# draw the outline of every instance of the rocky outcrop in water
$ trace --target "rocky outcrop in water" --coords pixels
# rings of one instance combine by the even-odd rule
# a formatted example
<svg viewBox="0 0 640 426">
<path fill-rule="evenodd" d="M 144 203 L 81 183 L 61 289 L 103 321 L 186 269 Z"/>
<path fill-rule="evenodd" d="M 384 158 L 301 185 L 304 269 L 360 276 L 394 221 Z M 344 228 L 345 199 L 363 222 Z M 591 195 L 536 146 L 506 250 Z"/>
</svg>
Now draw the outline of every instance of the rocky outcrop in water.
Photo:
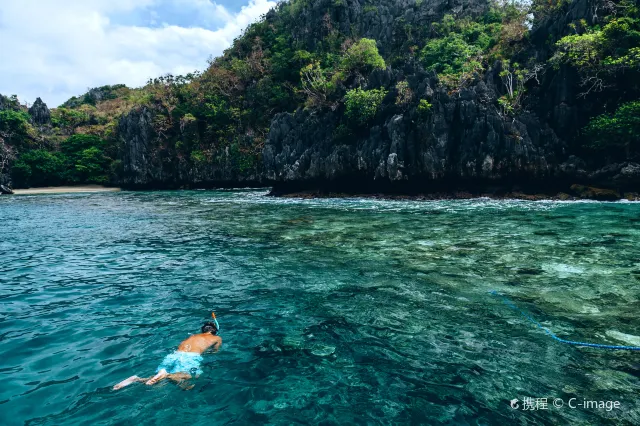
<svg viewBox="0 0 640 426">
<path fill-rule="evenodd" d="M 213 153 L 203 164 L 162 147 L 161 135 L 153 134 L 152 110 L 133 111 L 121 121 L 119 131 L 124 150 L 123 160 L 123 185 L 156 187 L 241 185 L 260 183 L 274 185 L 277 193 L 314 188 L 348 192 L 422 192 L 464 190 L 483 190 L 500 187 L 545 192 L 570 191 L 571 185 L 604 186 L 620 191 L 636 190 L 640 184 L 638 165 L 631 162 L 603 166 L 577 156 L 578 133 L 594 115 L 602 113 L 602 103 L 578 99 L 581 88 L 577 72 L 564 66 L 547 68 L 528 86 L 524 108 L 516 113 L 505 113 L 498 103 L 506 90 L 500 75 L 502 65 L 498 61 L 483 75 L 477 75 L 462 89 L 455 91 L 446 88 L 433 72 L 428 72 L 416 61 L 394 62 L 389 60 L 387 69 L 375 71 L 348 83 L 346 88 L 385 89 L 388 93 L 374 121 L 345 135 L 338 132 L 345 107 L 305 109 L 274 115 L 262 154 L 262 164 L 240 169 L 228 149 Z M 311 52 L 336 28 L 342 33 L 376 40 L 380 54 L 388 55 L 395 51 L 400 43 L 411 43 L 407 28 L 426 28 L 446 15 L 477 17 L 487 11 L 489 2 L 482 0 L 377 0 L 372 2 L 320 0 L 305 4 L 292 31 L 292 39 Z M 567 34 L 570 23 L 582 20 L 591 26 L 599 23 L 600 0 L 575 0 L 566 6 L 566 13 L 539 20 L 530 34 L 527 55 L 543 65 L 550 58 L 554 41 Z M 406 80 L 413 98 L 403 106 L 397 103 L 397 84 Z M 418 108 L 419 100 L 426 100 L 432 105 L 428 113 Z M 265 19 L 274 19 L 276 11 L 271 11 Z M 185 132 L 185 144 L 190 140 Z"/>
<path fill-rule="evenodd" d="M 498 107 L 498 99 L 506 92 L 499 75 L 499 64 L 458 93 L 450 94 L 434 75 L 427 74 L 417 64 L 405 64 L 404 68 L 373 72 L 367 79 L 367 89 L 383 88 L 389 91 L 381 112 L 369 130 L 338 141 L 334 135 L 339 113 L 330 111 L 299 111 L 281 114 L 274 118 L 263 156 L 266 177 L 282 192 L 311 187 L 328 188 L 339 191 L 408 191 L 427 192 L 440 189 L 449 190 L 457 187 L 482 190 L 493 187 L 525 187 L 535 191 L 567 190 L 572 183 L 587 183 L 629 190 L 640 185 L 634 164 L 612 164 L 599 171 L 581 159 L 571 155 L 577 133 L 600 106 L 579 99 L 579 81 L 575 72 L 563 67 L 557 70 L 548 68 L 539 76 L 539 84 L 531 85 L 525 111 L 514 116 L 504 114 Z M 538 23 L 531 36 L 534 43 L 530 52 L 541 64 L 550 58 L 551 51 L 547 41 L 566 34 L 568 24 L 583 19 L 590 24 L 598 23 L 598 0 L 576 0 L 560 19 L 548 19 Z M 402 9 L 403 2 L 386 1 L 373 18 L 354 6 L 344 18 L 346 26 L 358 22 L 364 36 L 378 39 L 381 52 L 393 42 L 393 35 L 375 22 L 393 22 L 394 5 Z M 483 10 L 484 2 L 432 2 L 418 14 L 404 14 L 403 22 L 425 22 L 438 19 L 445 13 L 479 15 Z M 416 99 L 426 99 L 434 106 L 427 117 L 419 116 L 415 102 L 403 111 L 394 105 L 396 83 L 406 79 Z"/>
<path fill-rule="evenodd" d="M 418 69 L 406 73 L 388 70 L 376 72 L 369 77 L 369 88 L 383 87 L 389 91 L 378 124 L 359 135 L 355 135 L 344 141 L 336 141 L 337 113 L 300 111 L 293 114 L 282 114 L 274 118 L 263 156 L 266 178 L 278 183 L 291 184 L 333 182 L 340 186 L 368 182 L 372 190 L 396 187 L 417 190 L 429 190 L 429 184 L 447 182 L 451 183 L 499 181 L 506 179 L 534 179 L 541 181 L 554 177 L 562 161 L 566 147 L 549 126 L 531 112 L 512 118 L 505 118 L 495 104 L 500 92 L 496 81 L 498 69 L 494 69 L 470 86 L 451 97 L 436 78 Z M 426 117 L 418 112 L 416 103 L 405 109 L 395 106 L 396 83 L 406 78 L 416 99 L 428 99 L 433 106 Z"/>
</svg>

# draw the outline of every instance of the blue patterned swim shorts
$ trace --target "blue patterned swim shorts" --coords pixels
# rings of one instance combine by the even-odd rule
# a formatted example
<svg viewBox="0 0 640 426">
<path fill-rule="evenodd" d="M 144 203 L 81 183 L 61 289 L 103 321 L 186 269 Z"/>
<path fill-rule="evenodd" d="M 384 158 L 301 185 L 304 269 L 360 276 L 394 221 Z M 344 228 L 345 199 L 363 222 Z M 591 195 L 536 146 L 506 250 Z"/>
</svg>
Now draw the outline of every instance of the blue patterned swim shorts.
<svg viewBox="0 0 640 426">
<path fill-rule="evenodd" d="M 200 375 L 202 372 L 200 365 L 203 359 L 200 353 L 175 351 L 174 353 L 167 355 L 158 367 L 157 372 L 163 369 L 171 374 L 180 372 L 195 375 Z"/>
</svg>

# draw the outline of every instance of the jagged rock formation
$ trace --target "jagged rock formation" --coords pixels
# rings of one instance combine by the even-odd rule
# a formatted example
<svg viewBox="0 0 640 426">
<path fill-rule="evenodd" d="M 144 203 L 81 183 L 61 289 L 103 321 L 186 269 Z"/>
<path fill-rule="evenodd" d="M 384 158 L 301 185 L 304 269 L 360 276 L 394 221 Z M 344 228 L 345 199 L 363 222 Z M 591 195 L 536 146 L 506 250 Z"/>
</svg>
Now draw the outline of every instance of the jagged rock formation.
<svg viewBox="0 0 640 426">
<path fill-rule="evenodd" d="M 133 111 L 120 122 L 119 133 L 124 148 L 122 184 L 135 187 L 216 186 L 253 184 L 273 184 L 276 190 L 285 192 L 311 188 L 323 188 L 340 191 L 389 191 L 428 192 L 433 190 L 478 189 L 500 186 L 529 188 L 534 191 L 567 190 L 573 184 L 601 184 L 623 189 L 637 188 L 639 172 L 635 163 L 614 164 L 600 171 L 591 169 L 584 161 L 574 156 L 571 143 L 590 117 L 599 112 L 600 105 L 578 100 L 579 83 L 576 73 L 567 68 L 549 69 L 529 91 L 526 108 L 515 116 L 507 115 L 499 109 L 498 99 L 506 92 L 500 76 L 501 64 L 497 63 L 461 90 L 451 93 L 433 72 L 426 72 L 418 62 L 405 61 L 374 72 L 349 84 L 348 88 L 385 89 L 388 93 L 374 122 L 346 138 L 335 134 L 345 108 L 305 109 L 274 115 L 262 154 L 262 164 L 242 169 L 237 166 L 227 148 L 201 164 L 162 147 L 152 126 L 154 111 L 145 108 Z M 426 28 L 446 15 L 477 17 L 488 11 L 487 0 L 379 0 L 362 5 L 360 1 L 320 0 L 304 4 L 292 31 L 293 39 L 312 52 L 334 27 L 345 34 L 375 39 L 381 54 L 390 55 L 400 44 L 411 42 L 406 28 Z M 562 18 L 541 20 L 532 32 L 530 50 L 526 53 L 543 64 L 553 52 L 546 40 L 566 34 L 568 24 L 584 18 L 589 25 L 597 23 L 597 0 L 574 0 Z M 406 80 L 413 95 L 413 101 L 403 106 L 396 105 L 397 83 Z M 428 115 L 418 112 L 418 99 L 426 99 L 433 105 Z M 266 21 L 277 19 L 277 11 L 270 11 Z M 184 142 L 189 143 L 189 132 L 183 131 Z"/>
<path fill-rule="evenodd" d="M 282 114 L 274 118 L 264 154 L 265 176 L 273 182 L 301 186 L 305 182 L 314 183 L 335 181 L 336 190 L 354 181 L 373 190 L 399 189 L 426 190 L 435 182 L 464 183 L 490 181 L 535 179 L 540 182 L 550 179 L 558 169 L 564 156 L 565 146 L 550 127 L 532 113 L 523 114 L 516 119 L 505 119 L 495 105 L 498 94 L 497 69 L 493 69 L 472 86 L 451 97 L 435 77 L 420 70 L 408 70 L 408 76 L 400 71 L 377 71 L 369 77 L 369 86 L 383 86 L 390 91 L 383 113 L 384 121 L 370 129 L 369 134 L 346 142 L 335 142 L 334 131 L 336 124 L 335 113 L 320 114 L 303 111 Z M 429 117 L 421 117 L 414 106 L 404 111 L 393 103 L 397 95 L 394 88 L 397 82 L 406 78 L 415 96 L 429 99 L 433 106 Z"/>
<path fill-rule="evenodd" d="M 233 153 L 227 148 L 205 162 L 179 156 L 175 150 L 163 145 L 153 125 L 154 112 L 145 106 L 131 111 L 119 121 L 118 133 L 123 147 L 121 179 L 117 184 L 133 188 L 176 188 L 183 187 L 238 186 L 260 184 L 262 178 L 256 164 L 243 167 L 236 165 Z M 183 137 L 186 143 L 192 142 L 193 133 L 186 125 L 183 129 Z"/>
<path fill-rule="evenodd" d="M 402 68 L 375 72 L 368 77 L 367 88 L 384 88 L 389 91 L 378 121 L 369 132 L 338 142 L 333 134 L 338 122 L 336 111 L 282 113 L 274 118 L 263 155 L 266 178 L 275 183 L 276 189 L 284 191 L 316 187 L 335 190 L 382 191 L 394 190 L 427 191 L 438 189 L 485 187 L 499 185 L 527 187 L 542 191 L 568 188 L 571 182 L 585 182 L 627 188 L 638 188 L 634 165 L 612 165 L 604 171 L 584 170 L 588 167 L 580 159 L 570 158 L 570 142 L 597 106 L 578 100 L 579 81 L 575 73 L 565 68 L 547 71 L 542 77 L 539 85 L 531 90 L 526 112 L 513 117 L 505 117 L 498 108 L 498 98 L 506 92 L 499 76 L 499 63 L 468 87 L 451 96 L 435 77 L 426 73 L 417 64 L 407 64 Z M 465 1 L 425 1 L 418 13 L 409 13 L 409 1 L 380 1 L 375 14 L 364 14 L 356 1 L 342 16 L 341 27 L 357 26 L 363 35 L 378 39 L 380 50 L 390 49 L 394 39 L 390 24 L 401 15 L 403 22 L 424 25 L 439 19 L 446 13 L 478 15 L 484 12 L 487 2 Z M 592 24 L 597 23 L 597 0 L 577 0 L 572 3 L 568 13 L 558 20 L 548 19 L 538 24 L 531 37 L 534 42 L 530 53 L 542 63 L 551 55 L 547 41 L 551 34 L 557 38 L 565 32 L 569 23 L 583 19 Z M 403 111 L 394 105 L 396 83 L 406 79 L 416 98 L 428 99 L 433 105 L 431 114 L 425 118 L 418 116 L 415 103 Z M 302 37 L 320 37 L 309 28 L 322 28 L 309 17 L 301 27 Z M 575 167 L 575 161 L 582 162 L 582 167 Z"/>
<path fill-rule="evenodd" d="M 49 109 L 39 96 L 34 103 L 29 109 L 28 111 L 31 117 L 33 123 L 37 125 L 45 125 L 50 123 L 51 119 L 51 114 Z"/>
</svg>

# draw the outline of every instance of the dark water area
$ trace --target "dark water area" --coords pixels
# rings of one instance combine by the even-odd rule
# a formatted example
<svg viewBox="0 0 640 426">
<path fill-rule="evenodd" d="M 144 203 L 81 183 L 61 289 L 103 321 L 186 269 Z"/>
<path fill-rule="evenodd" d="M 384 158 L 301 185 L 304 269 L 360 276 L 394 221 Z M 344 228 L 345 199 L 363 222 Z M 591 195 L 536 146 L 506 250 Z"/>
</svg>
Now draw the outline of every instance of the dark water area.
<svg viewBox="0 0 640 426">
<path fill-rule="evenodd" d="M 608 344 L 640 346 L 640 203 L 494 201 L 485 199 L 419 202 L 360 199 L 297 200 L 266 197 L 265 190 L 146 192 L 0 197 L 0 425 L 232 424 L 452 424 L 475 425 L 512 424 L 640 424 L 640 353 L 572 347 L 557 343 L 488 292 L 496 289 L 563 338 Z M 188 335 L 196 332 L 214 309 L 219 318 L 224 347 L 217 354 L 204 354 L 203 373 L 188 392 L 169 382 L 152 387 L 137 383 L 115 393 L 111 386 L 134 373 L 146 377 Z M 568 408 L 570 400 L 620 401 L 620 409 Z M 525 397 L 548 398 L 548 409 L 522 410 Z M 562 408 L 553 407 L 555 397 L 566 402 Z M 511 399 L 519 399 L 520 409 L 510 408 Z"/>
</svg>

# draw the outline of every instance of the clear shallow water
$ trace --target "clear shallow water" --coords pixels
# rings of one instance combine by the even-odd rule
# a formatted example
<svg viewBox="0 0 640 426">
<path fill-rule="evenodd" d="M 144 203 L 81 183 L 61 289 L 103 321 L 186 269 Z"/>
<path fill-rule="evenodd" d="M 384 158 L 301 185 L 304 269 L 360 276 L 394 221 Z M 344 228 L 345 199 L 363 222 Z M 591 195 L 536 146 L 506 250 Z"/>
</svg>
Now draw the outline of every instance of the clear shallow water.
<svg viewBox="0 0 640 426">
<path fill-rule="evenodd" d="M 264 197 L 264 191 L 201 191 L 0 197 L 0 381 L 0 424 L 56 425 L 137 423 L 142 424 L 490 424 L 640 424 L 640 354 L 576 348 L 557 344 L 487 292 L 498 289 L 562 337 L 611 344 L 639 344 L 640 334 L 640 203 L 563 203 L 477 200 L 473 201 L 407 202 L 368 200 L 293 200 Z M 153 387 L 135 385 L 115 393 L 112 385 L 132 374 L 147 375 L 190 333 L 196 332 L 213 308 L 220 317 L 223 351 L 205 357 L 204 373 L 189 392 L 170 384 Z M 568 408 L 529 412 L 511 410 L 508 400 L 526 397 L 620 400 L 623 409 L 611 412 Z"/>
</svg>

